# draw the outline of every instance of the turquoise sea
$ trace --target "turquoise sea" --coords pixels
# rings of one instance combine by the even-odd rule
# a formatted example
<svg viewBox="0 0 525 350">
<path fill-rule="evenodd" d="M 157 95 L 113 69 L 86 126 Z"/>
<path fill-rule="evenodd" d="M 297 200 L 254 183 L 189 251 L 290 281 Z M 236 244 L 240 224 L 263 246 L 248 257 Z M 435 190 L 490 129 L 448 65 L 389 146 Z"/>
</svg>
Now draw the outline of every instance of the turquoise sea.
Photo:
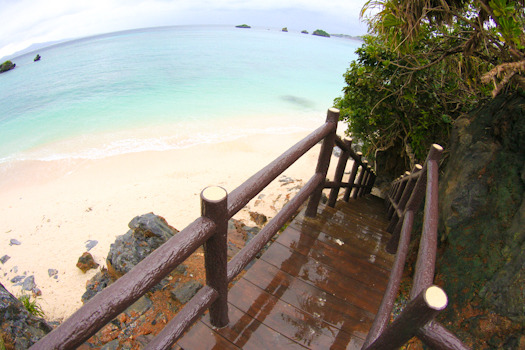
<svg viewBox="0 0 525 350">
<path fill-rule="evenodd" d="M 327 38 L 276 30 L 194 26 L 190 27 L 168 27 L 134 30 L 100 35 L 59 44 L 18 57 L 9 58 L 17 65 L 15 69 L 0 75 L 0 164 L 23 160 L 50 160 L 74 158 L 98 158 L 130 152 L 183 148 L 202 143 L 218 142 L 256 133 L 278 134 L 312 130 L 324 120 L 325 113 L 344 86 L 343 74 L 355 57 L 354 50 L 362 44 L 353 40 L 333 37 Z M 42 56 L 41 62 L 32 62 L 37 52 Z"/>
</svg>

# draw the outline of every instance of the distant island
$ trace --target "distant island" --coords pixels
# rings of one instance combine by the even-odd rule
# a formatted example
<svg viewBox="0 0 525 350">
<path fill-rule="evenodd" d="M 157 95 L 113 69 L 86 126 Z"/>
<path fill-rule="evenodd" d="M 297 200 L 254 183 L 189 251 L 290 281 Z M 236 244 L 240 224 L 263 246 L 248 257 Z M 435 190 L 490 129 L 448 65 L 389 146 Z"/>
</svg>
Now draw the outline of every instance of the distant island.
<svg viewBox="0 0 525 350">
<path fill-rule="evenodd" d="M 285 28 L 282 28 L 282 32 L 288 32 L 288 28 L 287 27 L 283 27 Z"/>
<path fill-rule="evenodd" d="M 34 59 L 34 62 L 40 61 L 41 57 L 38 53 Z"/>
<path fill-rule="evenodd" d="M 250 28 L 252 27 L 246 24 L 241 24 L 243 25 L 237 25 L 236 28 Z"/>
<path fill-rule="evenodd" d="M 319 29 L 315 30 L 312 34 L 313 35 L 325 37 L 330 37 L 330 33 L 329 35 L 326 31 Z"/>
<path fill-rule="evenodd" d="M 10 70 L 15 68 L 16 66 L 16 64 L 15 64 L 8 60 L 9 61 L 6 61 L 0 65 L 0 73 L 3 73 Z"/>
<path fill-rule="evenodd" d="M 310 33 L 306 30 L 301 31 L 302 34 L 308 34 Z"/>
<path fill-rule="evenodd" d="M 355 36 L 344 34 L 331 34 L 331 36 L 341 38 L 350 39 L 355 40 L 364 41 L 363 37 L 361 36 Z"/>
</svg>

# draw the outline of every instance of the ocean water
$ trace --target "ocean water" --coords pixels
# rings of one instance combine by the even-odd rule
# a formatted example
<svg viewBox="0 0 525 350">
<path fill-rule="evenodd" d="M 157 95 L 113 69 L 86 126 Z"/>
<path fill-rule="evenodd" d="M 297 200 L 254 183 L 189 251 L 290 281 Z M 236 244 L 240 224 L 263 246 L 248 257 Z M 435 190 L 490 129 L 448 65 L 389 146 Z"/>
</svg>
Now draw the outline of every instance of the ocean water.
<svg viewBox="0 0 525 350">
<path fill-rule="evenodd" d="M 361 42 L 340 38 L 326 38 L 268 29 L 241 29 L 226 27 L 164 27 L 112 33 L 76 40 L 38 50 L 43 60 L 33 63 L 35 52 L 10 59 L 18 66 L 13 70 L 0 75 L 0 164 L 24 160 L 50 160 L 74 158 L 99 158 L 130 152 L 183 148 L 202 143 L 218 142 L 256 133 L 277 134 L 311 130 L 322 122 L 327 109 L 344 86 L 343 74 L 355 56 L 354 52 Z"/>
</svg>

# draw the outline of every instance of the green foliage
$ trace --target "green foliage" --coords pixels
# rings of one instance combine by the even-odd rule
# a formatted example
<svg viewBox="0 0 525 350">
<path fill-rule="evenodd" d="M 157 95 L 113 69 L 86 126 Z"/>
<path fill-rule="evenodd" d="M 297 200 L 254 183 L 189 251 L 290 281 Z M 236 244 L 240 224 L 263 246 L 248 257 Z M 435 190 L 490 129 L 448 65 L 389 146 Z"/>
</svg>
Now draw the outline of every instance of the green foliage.
<svg viewBox="0 0 525 350">
<path fill-rule="evenodd" d="M 312 34 L 313 35 L 326 37 L 330 37 L 330 34 L 323 30 L 319 29 L 315 30 Z"/>
<path fill-rule="evenodd" d="M 302 30 L 301 33 L 304 34 L 309 34 L 307 30 Z"/>
<path fill-rule="evenodd" d="M 25 309 L 31 314 L 38 317 L 44 317 L 45 315 L 42 308 L 41 307 L 38 303 L 35 297 L 32 301 L 30 296 L 26 294 L 22 294 L 18 299 L 21 301 Z"/>
<path fill-rule="evenodd" d="M 237 25 L 236 28 L 246 28 L 248 29 L 252 27 L 246 24 L 241 24 L 243 25 Z"/>
<path fill-rule="evenodd" d="M 454 57 L 448 57 L 426 69 L 414 70 L 408 67 L 416 57 L 400 56 L 389 47 L 380 37 L 366 35 L 364 44 L 356 52 L 358 59 L 352 62 L 344 76 L 347 86 L 343 89 L 344 96 L 336 99 L 335 104 L 341 111 L 341 118 L 348 122 L 348 132 L 363 143 L 364 154 L 372 158 L 376 150 L 385 150 L 393 147 L 398 149 L 395 153 L 408 158 L 412 163 L 424 160 L 429 148 L 432 143 L 446 144 L 453 120 L 466 111 L 481 97 L 469 89 L 470 82 L 461 80 L 460 75 L 461 71 L 468 68 Z M 440 39 L 428 33 L 414 49 L 422 53 L 430 43 L 439 44 Z M 419 57 L 421 64 L 429 61 L 425 58 Z"/>
<path fill-rule="evenodd" d="M 353 62 L 344 76 L 347 85 L 344 89 L 344 96 L 335 100 L 335 105 L 341 110 L 342 119 L 348 121 L 350 133 L 362 142 L 368 157 L 373 157 L 375 151 L 389 149 L 393 153 L 411 160 L 407 167 L 423 160 L 431 143 L 439 143 L 446 147 L 450 129 L 456 118 L 468 111 L 480 101 L 496 95 L 505 88 L 525 87 L 525 78 L 521 76 L 525 71 L 525 35 L 523 29 L 525 25 L 524 1 L 498 0 L 475 2 L 464 0 L 446 0 L 438 2 L 427 0 L 369 0 L 362 11 L 372 8 L 378 9 L 373 17 L 368 19 L 371 35 L 365 38 L 365 44 L 357 51 L 358 59 Z"/>
</svg>

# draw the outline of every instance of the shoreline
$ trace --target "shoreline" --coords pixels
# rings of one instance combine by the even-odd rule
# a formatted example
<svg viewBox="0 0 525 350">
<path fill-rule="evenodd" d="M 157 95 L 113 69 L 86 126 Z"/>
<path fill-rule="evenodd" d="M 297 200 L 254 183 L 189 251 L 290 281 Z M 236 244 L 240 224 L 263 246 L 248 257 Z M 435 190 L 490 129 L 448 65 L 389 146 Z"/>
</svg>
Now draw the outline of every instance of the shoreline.
<svg viewBox="0 0 525 350">
<path fill-rule="evenodd" d="M 99 270 L 90 270 L 84 274 L 76 266 L 77 259 L 85 252 L 87 241 L 99 241 L 90 251 L 97 263 L 104 267 L 109 247 L 116 237 L 127 232 L 127 225 L 135 216 L 151 212 L 164 217 L 171 226 L 181 230 L 200 215 L 199 194 L 206 187 L 212 185 L 223 186 L 229 193 L 312 131 L 277 135 L 267 134 L 251 135 L 223 142 L 201 144 L 183 149 L 130 153 L 98 159 L 40 161 L 26 161 L 21 166 L 11 168 L 11 179 L 0 187 L 3 194 L 0 200 L 1 243 L 5 250 L 0 254 L 11 257 L 0 268 L 0 282 L 15 295 L 19 295 L 21 286 L 15 286 L 10 280 L 18 275 L 34 276 L 36 285 L 43 293 L 38 300 L 49 320 L 59 321 L 66 318 L 82 305 L 80 298 L 85 290 L 85 283 Z M 315 147 L 283 174 L 303 184 L 314 174 L 319 145 Z M 273 218 L 280 197 L 287 191 L 277 179 L 264 190 L 265 200 L 254 210 Z M 235 218 L 251 223 L 247 210 L 243 209 Z M 57 276 L 49 276 L 48 269 L 58 270 Z M 16 239 L 21 245 L 10 245 L 10 239 Z"/>
</svg>

